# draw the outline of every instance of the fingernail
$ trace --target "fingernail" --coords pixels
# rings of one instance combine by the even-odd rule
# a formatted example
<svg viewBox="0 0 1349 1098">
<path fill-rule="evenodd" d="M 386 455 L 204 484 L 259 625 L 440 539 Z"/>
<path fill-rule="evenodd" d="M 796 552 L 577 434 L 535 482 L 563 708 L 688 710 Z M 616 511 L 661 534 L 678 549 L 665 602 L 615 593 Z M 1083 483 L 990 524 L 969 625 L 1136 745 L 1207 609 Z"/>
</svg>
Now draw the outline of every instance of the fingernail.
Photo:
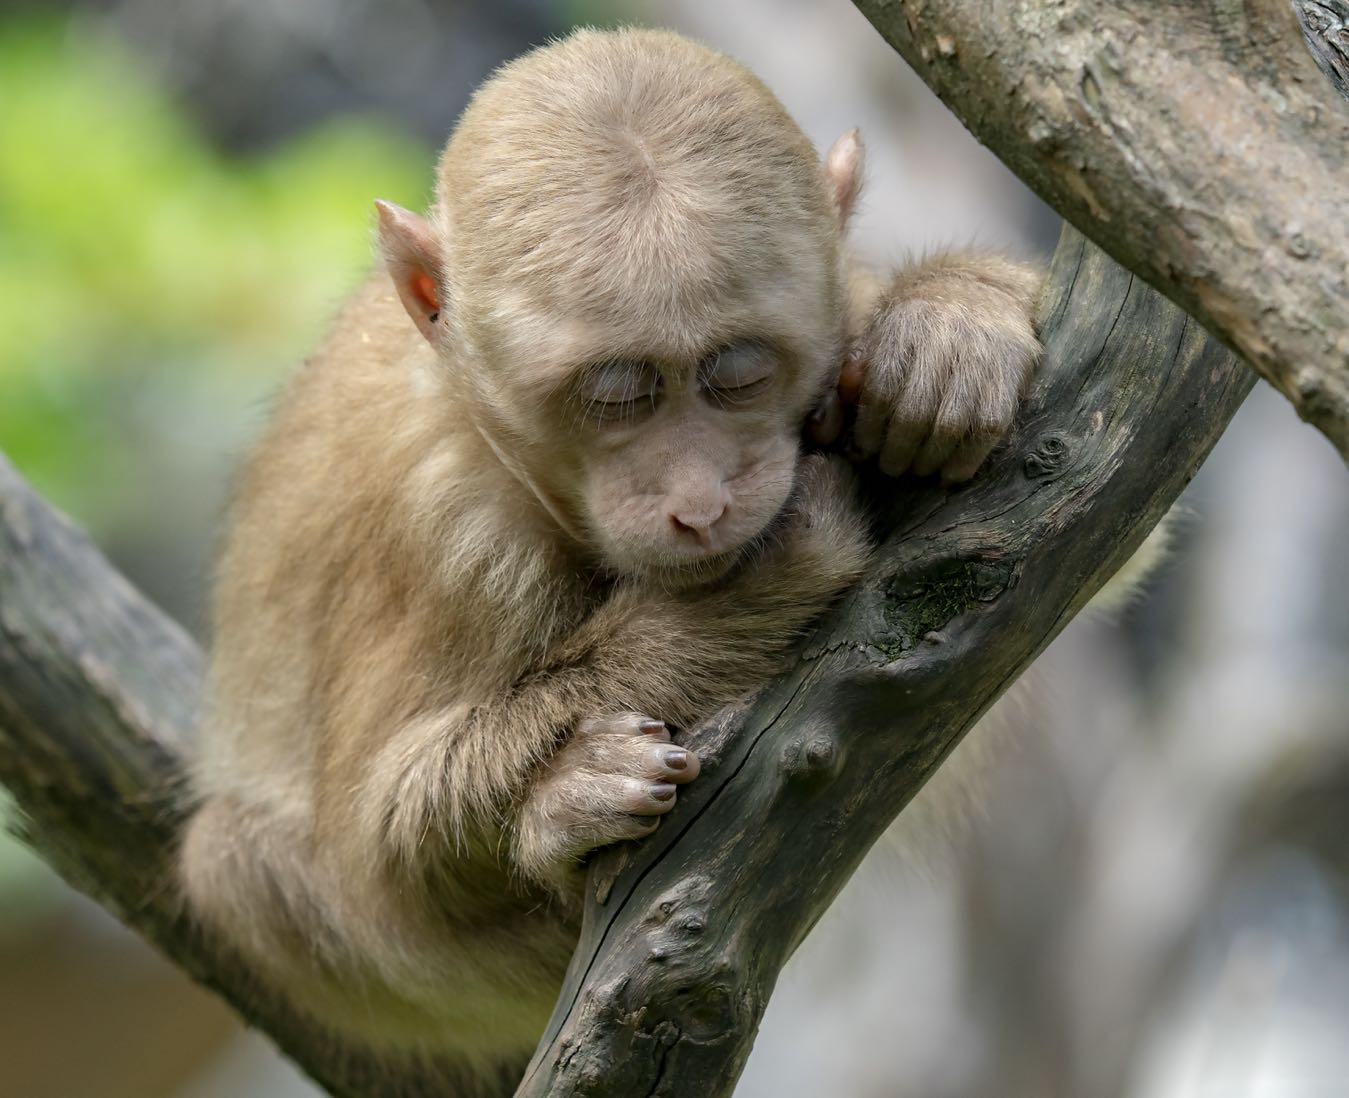
<svg viewBox="0 0 1349 1098">
<path fill-rule="evenodd" d="M 661 802 L 666 802 L 670 800 L 675 796 L 676 788 L 673 784 L 663 783 L 659 783 L 651 785 L 650 792 L 650 796 L 655 800 Z"/>
<path fill-rule="evenodd" d="M 640 722 L 639 727 L 640 731 L 647 734 L 656 734 L 662 732 L 666 727 L 664 722 L 658 719 L 646 718 Z"/>
<path fill-rule="evenodd" d="M 669 769 L 678 770 L 683 770 L 687 768 L 688 764 L 688 757 L 685 751 L 678 749 L 667 751 L 665 757 L 665 764 Z"/>
</svg>

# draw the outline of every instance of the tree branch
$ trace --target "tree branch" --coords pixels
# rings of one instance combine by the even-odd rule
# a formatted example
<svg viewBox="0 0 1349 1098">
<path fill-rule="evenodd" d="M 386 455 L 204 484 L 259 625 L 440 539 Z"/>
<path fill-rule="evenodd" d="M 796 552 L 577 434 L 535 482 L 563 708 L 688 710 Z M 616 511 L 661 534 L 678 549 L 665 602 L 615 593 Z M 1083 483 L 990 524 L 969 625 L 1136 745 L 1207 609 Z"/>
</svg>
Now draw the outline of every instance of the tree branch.
<svg viewBox="0 0 1349 1098">
<path fill-rule="evenodd" d="M 1293 0 L 1293 7 L 1306 40 L 1318 67 L 1342 96 L 1349 100 L 1349 0 Z"/>
<path fill-rule="evenodd" d="M 1287 0 L 1206 0 L 1186 5 L 1165 5 L 1146 0 L 1020 0 L 975 4 L 965 0 L 855 0 L 856 5 L 972 132 L 1050 204 L 1115 258 L 1173 299 L 1241 354 L 1349 459 L 1349 333 L 1345 321 L 1349 275 L 1349 108 L 1309 56 Z M 1345 74 L 1349 53 L 1343 0 L 1295 0 L 1327 72 Z"/>
<path fill-rule="evenodd" d="M 204 940 L 185 918 L 171 867 L 183 814 L 178 798 L 182 749 L 191 732 L 202 672 L 202 654 L 185 633 L 131 587 L 79 530 L 41 500 L 0 456 L 0 781 L 14 796 L 22 812 L 18 833 L 71 884 L 98 901 L 202 983 L 216 990 L 336 1096 L 431 1098 L 471 1093 L 451 1068 L 429 1062 L 414 1069 L 385 1063 L 361 1050 L 342 1047 L 270 994 L 225 946 Z"/>
<path fill-rule="evenodd" d="M 694 732 L 705 767 L 665 826 L 639 847 L 606 852 L 593 866 L 582 934 L 559 1003 L 517 1096 L 729 1095 L 748 1054 L 779 970 L 879 836 L 968 728 L 1134 549 L 1190 478 L 1253 382 L 1253 376 L 1179 310 L 1066 227 L 1039 316 L 1047 356 L 1018 428 L 995 468 L 959 492 L 891 492 L 882 507 L 888 534 L 871 572 L 801 650 L 798 666 L 753 699 Z"/>
</svg>

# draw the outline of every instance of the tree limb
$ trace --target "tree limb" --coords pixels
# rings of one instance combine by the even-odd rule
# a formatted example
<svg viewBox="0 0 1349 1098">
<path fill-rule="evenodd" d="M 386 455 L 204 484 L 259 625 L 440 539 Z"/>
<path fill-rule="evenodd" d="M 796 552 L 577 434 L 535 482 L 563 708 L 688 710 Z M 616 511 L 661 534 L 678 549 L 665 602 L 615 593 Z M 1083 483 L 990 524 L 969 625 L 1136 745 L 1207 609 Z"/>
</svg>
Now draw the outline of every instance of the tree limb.
<svg viewBox="0 0 1349 1098">
<path fill-rule="evenodd" d="M 883 506 L 888 534 L 869 574 L 802 649 L 797 667 L 748 702 L 694 732 L 705 766 L 666 825 L 637 848 L 607 852 L 592 869 L 583 930 L 558 1006 L 517 1096 L 729 1095 L 745 1061 L 779 971 L 876 839 L 970 726 L 1132 551 L 1189 479 L 1253 383 L 1253 376 L 1182 312 L 1065 226 L 1039 316 L 1047 358 L 1013 437 L 994 469 L 957 493 L 923 490 L 891 495 Z"/>
<path fill-rule="evenodd" d="M 1345 98 L 1349 100 L 1349 0 L 1293 0 L 1293 7 L 1306 40 L 1318 67 Z"/>
<path fill-rule="evenodd" d="M 171 867 L 183 814 L 178 798 L 182 749 L 191 732 L 202 675 L 202 654 L 188 636 L 125 581 L 80 531 L 39 498 L 0 455 L 0 782 L 12 792 L 22 813 L 18 833 L 71 884 L 96 900 L 204 984 L 216 990 L 336 1096 L 431 1098 L 469 1093 L 451 1069 L 430 1062 L 413 1069 L 381 1062 L 359 1049 L 343 1048 L 266 991 L 237 957 L 219 943 L 204 941 L 185 918 Z"/>
<path fill-rule="evenodd" d="M 977 4 L 962 0 L 855 0 L 856 5 L 972 132 L 1044 199 L 1125 266 L 1164 292 L 1241 354 L 1349 459 L 1349 218 L 1349 108 L 1310 57 L 1287 0 L 1202 0 L 1187 5 L 1148 0 L 1010 0 Z M 1326 72 L 1343 76 L 1349 61 L 1344 0 L 1294 0 Z"/>
</svg>

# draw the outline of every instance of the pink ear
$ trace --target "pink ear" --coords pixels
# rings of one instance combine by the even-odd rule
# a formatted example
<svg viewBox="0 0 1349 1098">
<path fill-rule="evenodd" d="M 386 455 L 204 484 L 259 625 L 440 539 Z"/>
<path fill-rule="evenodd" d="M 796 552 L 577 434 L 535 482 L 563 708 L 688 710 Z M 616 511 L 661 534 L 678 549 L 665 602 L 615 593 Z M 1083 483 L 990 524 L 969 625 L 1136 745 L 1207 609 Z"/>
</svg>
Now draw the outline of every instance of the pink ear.
<svg viewBox="0 0 1349 1098">
<path fill-rule="evenodd" d="M 838 138 L 828 152 L 825 163 L 825 169 L 840 227 L 846 228 L 861 188 L 864 157 L 864 149 L 859 130 L 854 128 Z"/>
<path fill-rule="evenodd" d="M 399 297 L 411 318 L 428 341 L 435 342 L 438 324 L 443 322 L 442 305 L 444 295 L 440 286 L 440 247 L 434 229 L 426 219 L 391 202 L 376 200 L 380 248 Z"/>
</svg>

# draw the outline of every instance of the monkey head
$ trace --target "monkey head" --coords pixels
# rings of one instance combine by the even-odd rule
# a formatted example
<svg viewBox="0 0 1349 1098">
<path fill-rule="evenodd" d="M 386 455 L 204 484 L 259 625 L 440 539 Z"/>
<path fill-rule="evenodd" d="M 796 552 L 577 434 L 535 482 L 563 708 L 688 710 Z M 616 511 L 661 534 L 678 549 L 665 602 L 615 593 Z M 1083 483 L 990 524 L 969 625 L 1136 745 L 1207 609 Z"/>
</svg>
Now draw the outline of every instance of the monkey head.
<svg viewBox="0 0 1349 1098">
<path fill-rule="evenodd" d="M 720 575 L 767 530 L 792 497 L 805 418 L 837 381 L 845 322 L 842 234 L 860 171 L 861 147 L 853 134 L 837 143 L 823 167 L 807 138 L 758 79 L 732 60 L 669 33 L 633 30 L 616 34 L 580 33 L 506 65 L 479 90 L 461 119 L 440 163 L 436 202 L 427 219 L 380 202 L 380 243 L 400 297 L 449 376 L 450 388 L 501 461 L 529 488 L 563 530 L 614 571 L 676 587 Z"/>
</svg>

